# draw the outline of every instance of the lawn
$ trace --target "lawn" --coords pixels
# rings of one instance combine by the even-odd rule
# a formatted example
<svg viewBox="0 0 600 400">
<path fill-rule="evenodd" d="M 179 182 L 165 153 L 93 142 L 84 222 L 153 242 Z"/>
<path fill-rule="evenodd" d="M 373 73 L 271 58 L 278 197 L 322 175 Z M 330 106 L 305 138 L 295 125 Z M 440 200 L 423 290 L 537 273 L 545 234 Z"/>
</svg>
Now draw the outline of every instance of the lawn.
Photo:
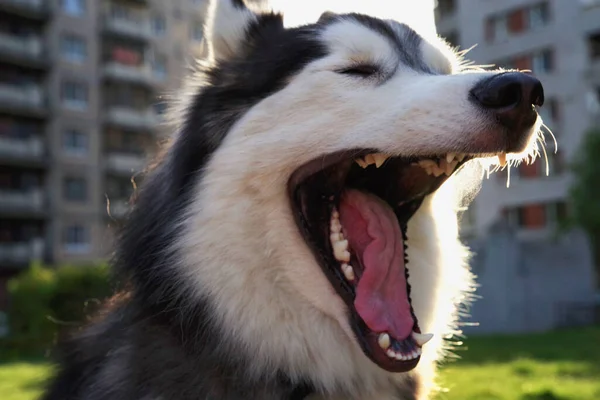
<svg viewBox="0 0 600 400">
<path fill-rule="evenodd" d="M 484 337 L 474 337 L 466 340 L 462 349 L 457 352 L 461 359 L 442 366 L 441 383 L 448 390 L 438 395 L 437 400 L 600 400 L 600 327 L 596 327 L 535 335 Z M 40 384 L 51 370 L 46 363 L 15 362 L 0 364 L 0 400 L 33 400 L 40 392 Z"/>
</svg>

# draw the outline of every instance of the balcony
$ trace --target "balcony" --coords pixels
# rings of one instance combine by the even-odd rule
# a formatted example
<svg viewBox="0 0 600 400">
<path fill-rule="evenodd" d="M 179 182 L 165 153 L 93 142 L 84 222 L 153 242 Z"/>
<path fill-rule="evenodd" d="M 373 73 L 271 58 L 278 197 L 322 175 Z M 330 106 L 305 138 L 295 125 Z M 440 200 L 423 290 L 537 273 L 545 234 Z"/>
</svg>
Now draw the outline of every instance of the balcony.
<svg viewBox="0 0 600 400">
<path fill-rule="evenodd" d="M 46 166 L 46 156 L 44 142 L 40 137 L 34 137 L 24 140 L 15 139 L 6 137 L 0 137 L 0 164 L 20 165 L 29 167 L 36 166 Z"/>
<path fill-rule="evenodd" d="M 5 33 L 0 33 L 0 60 L 18 66 L 39 69 L 46 69 L 49 65 L 43 46 L 43 43 L 39 37 L 20 37 L 16 35 L 12 35 Z"/>
<path fill-rule="evenodd" d="M 9 13 L 25 18 L 38 21 L 44 21 L 50 18 L 50 8 L 47 0 L 0 0 L 0 10 Z"/>
<path fill-rule="evenodd" d="M 109 16 L 105 16 L 103 29 L 105 34 L 118 36 L 141 41 L 149 41 L 152 37 L 149 21 L 147 18 L 133 19 L 129 19 L 111 15 Z"/>
<path fill-rule="evenodd" d="M 43 239 L 39 238 L 24 242 L 0 242 L 0 265 L 4 266 L 21 267 L 28 267 L 32 261 L 41 261 L 44 257 L 44 251 L 45 245 Z"/>
<path fill-rule="evenodd" d="M 5 83 L 0 83 L 0 110 L 6 113 L 29 117 L 36 117 L 43 118 L 47 116 L 47 111 L 43 91 L 39 85 L 33 83 L 26 85 L 16 85 Z"/>
<path fill-rule="evenodd" d="M 159 82 L 153 75 L 151 66 L 145 63 L 140 66 L 131 66 L 113 62 L 109 62 L 104 67 L 104 77 L 107 79 L 121 81 L 151 87 L 156 86 Z"/>
<path fill-rule="evenodd" d="M 140 131 L 154 131 L 160 123 L 160 119 L 152 109 L 140 110 L 116 106 L 113 106 L 108 109 L 106 117 L 106 123 L 111 125 L 129 130 Z"/>
<path fill-rule="evenodd" d="M 40 187 L 35 189 L 27 190 L 0 189 L 0 214 L 6 217 L 19 218 L 43 218 L 46 214 L 46 206 L 44 194 Z"/>
<path fill-rule="evenodd" d="M 144 167 L 146 161 L 142 155 L 129 153 L 109 152 L 106 158 L 106 167 L 109 172 L 119 175 L 131 176 L 136 173 L 141 171 Z"/>
</svg>

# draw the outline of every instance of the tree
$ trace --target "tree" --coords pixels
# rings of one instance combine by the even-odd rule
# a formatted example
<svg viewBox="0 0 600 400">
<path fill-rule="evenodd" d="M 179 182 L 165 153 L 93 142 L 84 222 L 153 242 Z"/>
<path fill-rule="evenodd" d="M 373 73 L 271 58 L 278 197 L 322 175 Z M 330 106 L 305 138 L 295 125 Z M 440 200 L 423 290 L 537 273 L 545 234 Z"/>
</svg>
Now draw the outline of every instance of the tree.
<svg viewBox="0 0 600 400">
<path fill-rule="evenodd" d="M 570 223 L 581 227 L 586 231 L 590 239 L 597 273 L 598 284 L 600 287 L 600 162 L 597 161 L 600 157 L 600 127 L 597 127 L 587 132 L 577 153 L 572 168 L 574 175 L 574 181 L 570 190 L 570 200 L 572 207 L 569 218 Z"/>
</svg>

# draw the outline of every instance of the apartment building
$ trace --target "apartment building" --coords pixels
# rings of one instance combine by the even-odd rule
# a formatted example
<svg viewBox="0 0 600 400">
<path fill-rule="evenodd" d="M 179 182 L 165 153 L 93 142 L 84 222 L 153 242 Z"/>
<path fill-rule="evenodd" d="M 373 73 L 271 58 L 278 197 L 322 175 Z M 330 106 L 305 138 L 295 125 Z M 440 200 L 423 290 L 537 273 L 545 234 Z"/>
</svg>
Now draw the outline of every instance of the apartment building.
<svg viewBox="0 0 600 400">
<path fill-rule="evenodd" d="M 160 136 L 164 103 L 159 96 L 177 88 L 192 58 L 202 55 L 202 27 L 207 0 L 0 0 L 0 310 L 3 306 L 5 282 L 10 276 L 37 260 L 49 263 L 74 263 L 105 258 L 110 250 L 111 228 L 125 213 L 136 176 Z"/>
<path fill-rule="evenodd" d="M 559 144 L 556 154 L 553 142 L 548 134 L 547 152 L 550 176 L 546 177 L 546 165 L 543 158 L 535 163 L 510 169 L 510 188 L 507 187 L 508 172 L 497 173 L 485 181 L 479 196 L 465 216 L 463 222 L 463 234 L 483 234 L 496 221 L 503 218 L 518 229 L 519 234 L 525 236 L 544 236 L 555 232 L 556 224 L 568 211 L 567 195 L 572 179 L 566 166 L 575 155 L 584 133 L 593 125 L 599 122 L 598 116 L 600 91 L 600 0 L 505 0 L 501 1 L 483 0 L 438 0 L 436 11 L 436 23 L 439 33 L 464 50 L 476 45 L 467 56 L 478 64 L 494 64 L 501 67 L 531 70 L 545 85 L 546 102 L 540 111 L 545 122 L 554 133 Z"/>
</svg>

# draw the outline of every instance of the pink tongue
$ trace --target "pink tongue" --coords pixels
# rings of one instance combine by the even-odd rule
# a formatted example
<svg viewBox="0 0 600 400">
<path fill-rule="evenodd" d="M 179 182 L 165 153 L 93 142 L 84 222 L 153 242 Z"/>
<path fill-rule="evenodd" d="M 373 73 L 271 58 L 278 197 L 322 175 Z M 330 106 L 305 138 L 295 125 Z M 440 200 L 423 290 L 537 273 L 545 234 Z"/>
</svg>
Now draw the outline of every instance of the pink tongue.
<svg viewBox="0 0 600 400">
<path fill-rule="evenodd" d="M 357 312 L 370 329 L 376 333 L 387 332 L 396 339 L 403 340 L 412 333 L 413 323 L 406 287 L 403 240 L 399 224 L 391 207 L 377 196 L 355 190 L 347 190 L 342 195 L 340 207 L 340 220 L 346 237 L 354 254 L 361 260 L 364 270 L 358 281 L 354 305 Z"/>
</svg>

